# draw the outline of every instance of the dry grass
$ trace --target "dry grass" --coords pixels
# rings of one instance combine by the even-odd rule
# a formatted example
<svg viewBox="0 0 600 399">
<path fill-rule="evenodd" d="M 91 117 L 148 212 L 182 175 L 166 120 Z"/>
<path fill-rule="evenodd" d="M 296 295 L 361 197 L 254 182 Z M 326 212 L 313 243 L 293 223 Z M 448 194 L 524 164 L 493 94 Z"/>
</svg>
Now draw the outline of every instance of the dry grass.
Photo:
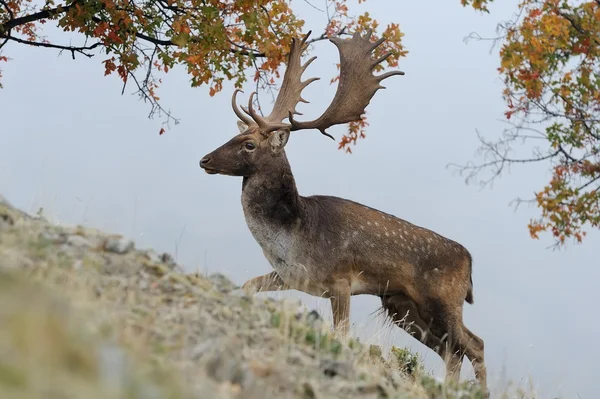
<svg viewBox="0 0 600 399">
<path fill-rule="evenodd" d="M 397 351 L 386 359 L 376 349 L 352 340 L 339 340 L 331 333 L 329 326 L 313 314 L 299 311 L 296 302 L 246 297 L 225 278 L 211 278 L 183 273 L 169 256 L 135 249 L 132 244 L 120 237 L 81 227 L 57 227 L 40 218 L 33 218 L 13 208 L 0 197 L 0 397 L 28 398 L 354 398 L 478 398 L 482 395 L 467 384 L 452 388 L 444 387 L 420 373 L 415 359 L 408 353 Z"/>
</svg>

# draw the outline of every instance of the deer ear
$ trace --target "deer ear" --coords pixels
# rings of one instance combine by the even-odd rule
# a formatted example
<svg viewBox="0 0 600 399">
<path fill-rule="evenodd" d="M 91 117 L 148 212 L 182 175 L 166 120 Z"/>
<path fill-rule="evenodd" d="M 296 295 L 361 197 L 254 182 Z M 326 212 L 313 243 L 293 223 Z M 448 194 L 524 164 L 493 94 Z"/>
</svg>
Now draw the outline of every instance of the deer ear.
<svg viewBox="0 0 600 399">
<path fill-rule="evenodd" d="M 243 122 L 239 120 L 237 122 L 237 126 L 239 130 L 240 133 L 244 133 L 248 128 L 248 126 Z"/>
<path fill-rule="evenodd" d="M 276 154 L 282 151 L 288 141 L 290 133 L 289 129 L 281 129 L 272 133 L 269 139 L 270 146 L 272 151 Z"/>
</svg>

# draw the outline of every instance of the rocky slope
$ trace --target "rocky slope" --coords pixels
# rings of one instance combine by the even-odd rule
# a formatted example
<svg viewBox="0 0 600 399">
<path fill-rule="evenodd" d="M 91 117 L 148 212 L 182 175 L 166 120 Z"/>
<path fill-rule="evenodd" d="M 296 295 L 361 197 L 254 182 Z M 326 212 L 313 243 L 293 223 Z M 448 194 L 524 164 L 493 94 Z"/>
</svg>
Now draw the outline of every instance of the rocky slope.
<svg viewBox="0 0 600 399">
<path fill-rule="evenodd" d="M 58 226 L 15 209 L 0 195 L 0 397 L 22 398 L 324 398 L 475 398 L 481 395 L 467 384 L 453 388 L 443 387 L 420 372 L 414 356 L 398 348 L 384 358 L 376 347 L 368 347 L 352 339 L 338 341 L 316 313 L 299 310 L 297 303 L 247 297 L 225 277 L 185 274 L 169 255 L 135 248 L 134 243 L 118 236 L 79 226 L 70 227 Z"/>
</svg>

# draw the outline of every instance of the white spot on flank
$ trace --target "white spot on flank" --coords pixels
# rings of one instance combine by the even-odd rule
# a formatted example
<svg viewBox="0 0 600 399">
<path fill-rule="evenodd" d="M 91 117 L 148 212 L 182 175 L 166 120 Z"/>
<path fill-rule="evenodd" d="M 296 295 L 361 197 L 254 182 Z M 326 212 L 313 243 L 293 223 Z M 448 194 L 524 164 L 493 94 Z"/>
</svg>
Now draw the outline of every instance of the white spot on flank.
<svg viewBox="0 0 600 399">
<path fill-rule="evenodd" d="M 434 272 L 439 272 L 439 269 L 438 268 L 434 268 Z"/>
<path fill-rule="evenodd" d="M 353 234 L 353 236 L 357 236 L 359 234 L 358 231 L 354 231 Z"/>
<path fill-rule="evenodd" d="M 360 227 L 363 231 L 364 230 L 364 226 L 362 225 L 360 225 Z"/>
<path fill-rule="evenodd" d="M 369 221 L 367 221 L 367 225 L 371 225 L 372 223 Z"/>
<path fill-rule="evenodd" d="M 377 237 L 380 238 L 381 238 L 381 234 L 377 234 Z"/>
<path fill-rule="evenodd" d="M 387 231 L 385 234 L 386 237 L 389 237 L 389 233 Z"/>
<path fill-rule="evenodd" d="M 394 232 L 393 230 L 392 233 L 395 237 L 396 233 L 395 230 Z"/>
<path fill-rule="evenodd" d="M 377 222 L 374 223 L 376 224 L 374 225 L 379 226 L 379 223 Z"/>
</svg>

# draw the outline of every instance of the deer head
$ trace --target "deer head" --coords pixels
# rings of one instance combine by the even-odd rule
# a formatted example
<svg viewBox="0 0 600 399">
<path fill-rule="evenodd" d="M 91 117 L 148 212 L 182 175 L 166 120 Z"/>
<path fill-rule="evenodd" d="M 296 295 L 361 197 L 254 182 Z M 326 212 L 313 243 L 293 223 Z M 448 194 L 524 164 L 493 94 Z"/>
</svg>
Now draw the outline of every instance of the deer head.
<svg viewBox="0 0 600 399">
<path fill-rule="evenodd" d="M 309 103 L 301 97 L 302 90 L 311 83 L 320 78 L 314 77 L 302 82 L 301 77 L 306 68 L 317 58 L 313 57 L 304 64 L 301 63 L 301 55 L 308 46 L 306 42 L 311 32 L 307 33 L 301 40 L 293 39 L 286 69 L 281 87 L 270 115 L 263 117 L 253 109 L 253 98 L 256 93 L 250 95 L 247 108 L 242 106 L 243 113 L 237 106 L 236 97 L 239 89 L 235 90 L 232 97 L 232 108 L 240 120 L 238 124 L 240 133 L 223 145 L 201 159 L 200 167 L 210 174 L 220 174 L 238 176 L 249 176 L 271 164 L 283 154 L 291 131 L 317 129 L 323 134 L 334 139 L 325 130 L 332 126 L 360 120 L 367 106 L 377 90 L 384 88 L 379 82 L 393 75 L 404 75 L 403 71 L 391 71 L 378 76 L 373 75 L 373 69 L 392 54 L 388 53 L 378 59 L 372 59 L 371 54 L 384 40 L 383 38 L 375 42 L 370 42 L 371 32 L 364 36 L 356 33 L 350 39 L 332 38 L 328 39 L 338 48 L 340 56 L 340 79 L 334 98 L 329 106 L 321 116 L 315 120 L 302 122 L 294 119 L 294 115 L 302 115 L 295 109 L 299 102 Z"/>
</svg>

